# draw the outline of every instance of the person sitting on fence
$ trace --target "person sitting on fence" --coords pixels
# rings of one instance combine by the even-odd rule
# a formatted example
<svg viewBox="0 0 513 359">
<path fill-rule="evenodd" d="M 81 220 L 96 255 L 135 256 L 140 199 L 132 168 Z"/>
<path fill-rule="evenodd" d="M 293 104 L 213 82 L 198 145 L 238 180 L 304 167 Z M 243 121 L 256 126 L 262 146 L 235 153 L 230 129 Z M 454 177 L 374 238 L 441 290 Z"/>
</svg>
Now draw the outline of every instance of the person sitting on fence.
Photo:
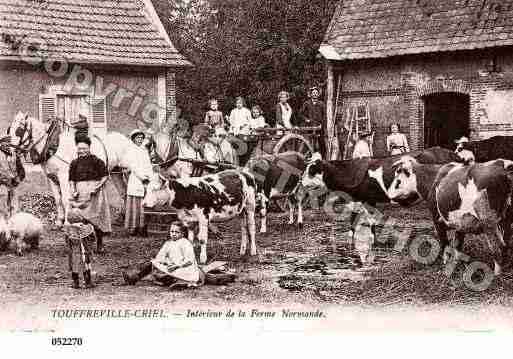
<svg viewBox="0 0 513 359">
<path fill-rule="evenodd" d="M 253 131 L 257 129 L 262 128 L 268 127 L 264 117 L 263 118 L 261 107 L 255 104 L 252 108 L 251 113 L 252 111 L 252 116 L 250 122 L 250 130 Z"/>
<path fill-rule="evenodd" d="M 249 109 L 245 107 L 245 100 L 241 97 L 236 97 L 236 107 L 231 112 L 229 117 L 230 127 L 229 132 L 236 136 L 241 135 L 248 135 L 250 131 L 251 113 Z"/>
<path fill-rule="evenodd" d="M 210 110 L 206 112 L 204 123 L 208 126 L 214 131 L 218 128 L 224 128 L 225 125 L 222 112 L 218 110 L 218 103 L 217 99 L 213 98 L 209 100 L 209 102 Z"/>
<path fill-rule="evenodd" d="M 177 286 L 198 287 L 204 283 L 204 275 L 197 262 L 192 243 L 187 238 L 187 228 L 181 221 L 175 221 L 170 224 L 168 237 L 153 260 L 139 265 L 137 269 L 122 273 L 126 284 L 133 285 L 146 276 L 152 274 L 155 281 L 160 285 L 173 287 Z"/>
<path fill-rule="evenodd" d="M 357 159 L 367 157 L 371 157 L 370 145 L 369 144 L 371 137 L 371 133 L 362 133 L 359 138 L 360 139 L 356 142 L 354 146 L 352 158 Z"/>
<path fill-rule="evenodd" d="M 290 97 L 288 91 L 280 91 L 278 95 L 278 103 L 276 106 L 276 127 L 281 128 L 293 128 L 292 120 L 292 116 L 293 112 L 291 107 L 288 102 Z"/>
</svg>

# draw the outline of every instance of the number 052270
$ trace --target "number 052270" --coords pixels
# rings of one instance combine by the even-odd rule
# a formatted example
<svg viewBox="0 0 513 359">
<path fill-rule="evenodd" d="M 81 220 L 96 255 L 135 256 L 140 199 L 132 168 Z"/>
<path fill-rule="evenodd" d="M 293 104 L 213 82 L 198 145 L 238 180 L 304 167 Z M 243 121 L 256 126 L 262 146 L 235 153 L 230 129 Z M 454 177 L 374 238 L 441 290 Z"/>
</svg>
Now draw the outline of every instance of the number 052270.
<svg viewBox="0 0 513 359">
<path fill-rule="evenodd" d="M 53 337 L 51 340 L 51 344 L 57 346 L 79 346 L 83 344 L 82 338 L 78 337 Z"/>
</svg>

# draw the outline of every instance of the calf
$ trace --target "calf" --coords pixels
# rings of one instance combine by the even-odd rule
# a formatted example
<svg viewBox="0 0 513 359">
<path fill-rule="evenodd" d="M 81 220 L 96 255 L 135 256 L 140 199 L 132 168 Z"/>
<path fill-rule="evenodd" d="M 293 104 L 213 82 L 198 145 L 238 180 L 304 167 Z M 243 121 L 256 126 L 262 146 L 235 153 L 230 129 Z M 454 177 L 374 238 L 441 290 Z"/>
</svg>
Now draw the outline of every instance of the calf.
<svg viewBox="0 0 513 359">
<path fill-rule="evenodd" d="M 157 205 L 163 205 L 175 208 L 179 219 L 189 227 L 189 239 L 193 241 L 193 232 L 191 224 L 198 223 L 199 227 L 198 237 L 201 247 L 200 262 L 204 264 L 207 260 L 208 225 L 210 221 L 223 221 L 231 219 L 237 216 L 241 216 L 241 230 L 242 238 L 240 250 L 241 256 L 246 253 L 249 231 L 250 245 L 250 255 L 256 255 L 255 232 L 255 221 L 254 217 L 256 202 L 256 184 L 252 175 L 240 170 L 227 170 L 218 173 L 199 177 L 192 177 L 168 181 L 158 174 L 154 175 L 147 187 L 147 192 L 143 202 L 144 207 L 153 207 Z"/>
<path fill-rule="evenodd" d="M 289 224 L 294 224 L 294 208 L 297 204 L 298 210 L 297 224 L 301 227 L 303 223 L 302 204 L 304 197 L 304 191 L 300 184 L 300 180 L 305 168 L 305 160 L 302 154 L 292 151 L 288 151 L 283 153 L 258 157 L 249 161 L 246 167 L 255 178 L 257 185 L 257 194 L 261 217 L 261 222 L 260 233 L 265 233 L 267 230 L 267 211 L 270 198 L 287 197 L 289 205 Z"/>
<path fill-rule="evenodd" d="M 488 234 L 488 243 L 494 253 L 495 274 L 499 275 L 504 258 L 502 247 L 510 247 L 511 227 L 513 208 L 511 203 L 513 188 L 513 183 L 510 171 L 513 167 L 513 162 L 508 160 L 498 160 L 466 166 L 454 163 L 443 165 L 422 165 L 412 158 L 405 156 L 398 161 L 394 179 L 388 191 L 389 198 L 404 206 L 408 206 L 422 200 L 426 200 L 434 221 L 434 225 L 440 240 L 441 248 L 444 254 L 448 245 L 447 230 L 455 230 L 455 257 L 459 256 L 466 233 L 483 234 Z"/>
</svg>

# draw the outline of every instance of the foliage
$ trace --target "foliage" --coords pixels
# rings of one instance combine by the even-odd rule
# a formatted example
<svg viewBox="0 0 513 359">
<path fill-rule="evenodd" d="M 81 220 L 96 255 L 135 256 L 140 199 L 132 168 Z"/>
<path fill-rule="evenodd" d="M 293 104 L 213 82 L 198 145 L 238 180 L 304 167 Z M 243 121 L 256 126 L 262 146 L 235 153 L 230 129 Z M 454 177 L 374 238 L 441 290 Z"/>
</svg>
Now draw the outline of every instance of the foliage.
<svg viewBox="0 0 513 359">
<path fill-rule="evenodd" d="M 268 120 L 274 120 L 274 108 L 279 90 L 287 90 L 292 93 L 291 104 L 297 111 L 306 97 L 306 89 L 313 85 L 324 85 L 325 75 L 322 60 L 317 57 L 318 49 L 338 1 L 332 0 L 154 0 L 155 7 L 174 44 L 180 52 L 195 64 L 195 68 L 186 71 L 178 76 L 178 102 L 195 123 L 201 120 L 210 97 L 218 98 L 222 110 L 226 115 L 233 107 L 235 97 L 240 95 L 246 98 L 248 105 L 259 104 L 263 109 Z"/>
</svg>

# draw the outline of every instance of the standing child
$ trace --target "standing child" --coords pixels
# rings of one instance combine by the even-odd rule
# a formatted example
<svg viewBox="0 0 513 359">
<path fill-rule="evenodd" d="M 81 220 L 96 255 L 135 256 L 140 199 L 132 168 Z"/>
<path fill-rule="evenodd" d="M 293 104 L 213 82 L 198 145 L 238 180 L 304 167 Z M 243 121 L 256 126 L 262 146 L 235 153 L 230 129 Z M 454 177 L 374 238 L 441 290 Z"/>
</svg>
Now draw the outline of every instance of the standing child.
<svg viewBox="0 0 513 359">
<path fill-rule="evenodd" d="M 79 277 L 79 273 L 82 272 L 84 281 L 85 288 L 93 288 L 95 285 L 92 280 L 92 269 L 91 265 L 92 259 L 92 252 L 91 247 L 95 240 L 95 232 L 94 228 L 91 224 L 79 223 L 75 223 L 73 224 L 64 226 L 63 231 L 65 236 L 65 240 L 68 246 L 68 259 L 69 269 L 71 273 L 72 281 L 72 288 L 76 289 L 80 289 Z"/>
<path fill-rule="evenodd" d="M 241 135 L 248 135 L 250 130 L 251 114 L 250 110 L 245 107 L 245 100 L 241 97 L 237 97 L 235 102 L 236 106 L 231 112 L 229 117 L 230 127 L 230 131 L 234 136 Z"/>
<path fill-rule="evenodd" d="M 254 130 L 259 128 L 263 128 L 268 126 L 262 114 L 262 112 L 260 106 L 256 105 L 255 104 L 252 108 L 251 113 L 252 111 L 252 117 L 250 121 L 250 130 Z"/>
<path fill-rule="evenodd" d="M 210 127 L 213 131 L 220 127 L 224 128 L 224 127 L 223 113 L 222 112 L 218 110 L 218 103 L 217 99 L 213 98 L 209 100 L 209 102 L 210 110 L 206 112 L 204 123 Z"/>
</svg>

